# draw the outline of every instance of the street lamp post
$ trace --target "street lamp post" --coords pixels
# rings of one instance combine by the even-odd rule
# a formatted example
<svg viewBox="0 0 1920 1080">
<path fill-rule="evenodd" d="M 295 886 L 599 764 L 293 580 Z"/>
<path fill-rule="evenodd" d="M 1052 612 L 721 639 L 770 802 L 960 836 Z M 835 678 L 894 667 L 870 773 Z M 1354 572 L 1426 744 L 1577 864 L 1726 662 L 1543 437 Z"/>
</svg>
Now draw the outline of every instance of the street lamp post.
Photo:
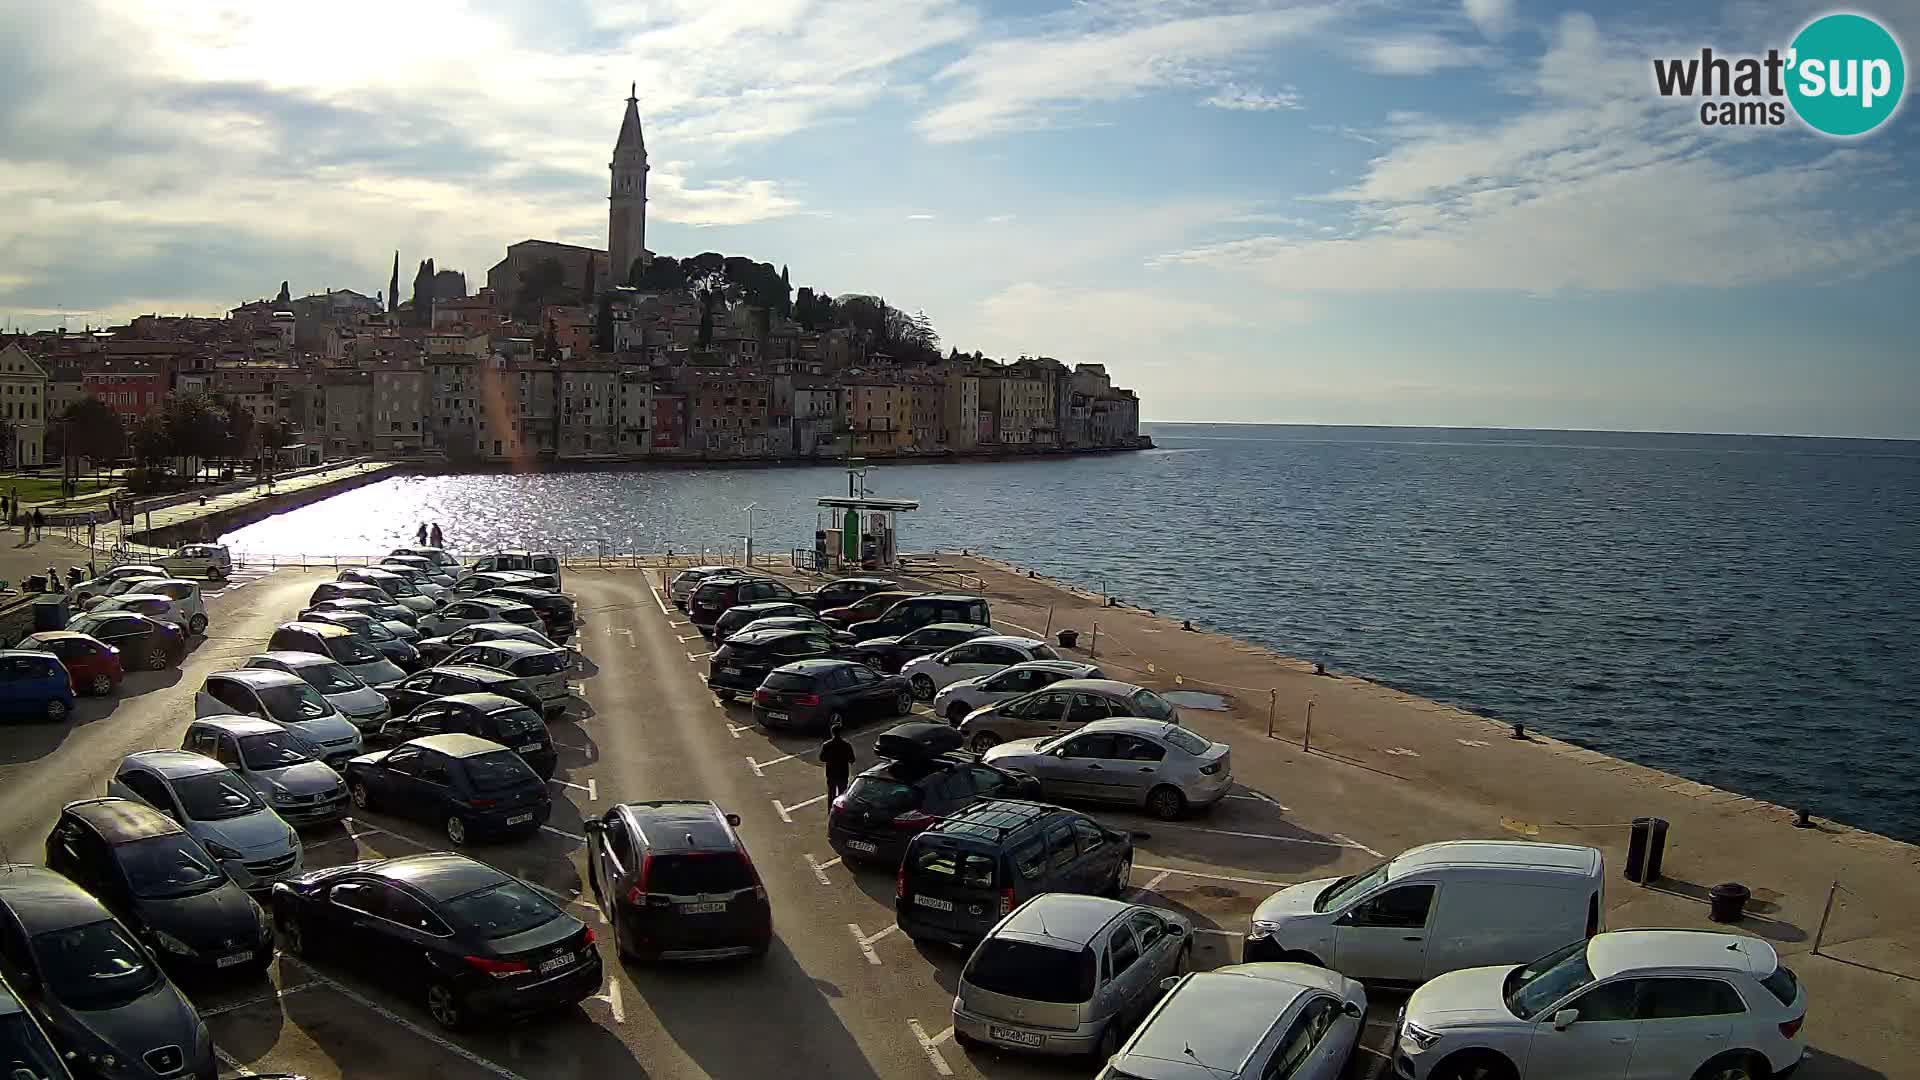
<svg viewBox="0 0 1920 1080">
<path fill-rule="evenodd" d="M 754 514 L 769 512 L 766 508 L 761 507 L 755 502 L 741 509 L 748 517 L 748 529 L 746 537 L 746 565 L 751 567 L 753 563 L 756 518 L 755 520 Z"/>
</svg>

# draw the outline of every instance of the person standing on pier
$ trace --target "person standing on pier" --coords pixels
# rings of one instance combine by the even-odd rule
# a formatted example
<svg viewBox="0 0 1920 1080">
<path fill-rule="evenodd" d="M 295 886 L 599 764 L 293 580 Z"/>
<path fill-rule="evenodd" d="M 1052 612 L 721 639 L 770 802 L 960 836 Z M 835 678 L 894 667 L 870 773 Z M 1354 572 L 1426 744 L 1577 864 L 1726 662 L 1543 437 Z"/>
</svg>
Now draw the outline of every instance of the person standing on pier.
<svg viewBox="0 0 1920 1080">
<path fill-rule="evenodd" d="M 843 736 L 843 725 L 836 723 L 831 727 L 829 739 L 822 744 L 819 751 L 820 759 L 825 767 L 827 784 L 827 797 L 830 802 L 846 791 L 849 782 L 851 767 L 856 759 L 855 750 Z"/>
<path fill-rule="evenodd" d="M 429 532 L 428 525 L 423 522 L 418 525 L 416 544 L 423 547 L 428 545 Z"/>
<path fill-rule="evenodd" d="M 430 542 L 429 546 L 440 548 L 444 547 L 444 538 L 441 528 L 437 522 L 432 524 L 430 531 Z"/>
<path fill-rule="evenodd" d="M 31 522 L 36 540 L 44 537 L 45 517 L 41 510 L 36 508 L 31 515 Z"/>
</svg>

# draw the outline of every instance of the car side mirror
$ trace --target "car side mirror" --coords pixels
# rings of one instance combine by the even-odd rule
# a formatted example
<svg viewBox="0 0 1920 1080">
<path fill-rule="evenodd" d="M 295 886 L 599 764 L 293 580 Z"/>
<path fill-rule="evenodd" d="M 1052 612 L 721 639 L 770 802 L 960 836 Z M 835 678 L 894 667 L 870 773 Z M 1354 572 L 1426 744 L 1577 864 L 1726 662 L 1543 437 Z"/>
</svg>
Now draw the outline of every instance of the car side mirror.
<svg viewBox="0 0 1920 1080">
<path fill-rule="evenodd" d="M 736 813 L 726 813 L 725 819 L 730 827 L 740 827 L 742 818 Z"/>
<path fill-rule="evenodd" d="M 1579 1017 L 1579 1011 L 1575 1009 L 1562 1009 L 1554 1014 L 1552 1021 L 1553 1028 L 1557 1031 L 1563 1031 L 1577 1021 Z"/>
<path fill-rule="evenodd" d="M 1344 1015 L 1355 1018 L 1359 1018 L 1363 1016 L 1364 1010 L 1358 1003 L 1349 1000 L 1342 1003 L 1342 1011 Z"/>
<path fill-rule="evenodd" d="M 585 833 L 603 833 L 605 830 L 605 823 L 598 819 L 587 819 L 582 822 L 582 828 Z"/>
<path fill-rule="evenodd" d="M 1168 923 L 1167 928 L 1167 932 L 1170 936 L 1175 937 L 1184 936 L 1187 932 L 1187 927 L 1178 923 Z"/>
<path fill-rule="evenodd" d="M 1059 748 L 1051 752 L 1051 756 L 1063 759 L 1067 756 L 1066 749 L 1064 748 Z"/>
</svg>

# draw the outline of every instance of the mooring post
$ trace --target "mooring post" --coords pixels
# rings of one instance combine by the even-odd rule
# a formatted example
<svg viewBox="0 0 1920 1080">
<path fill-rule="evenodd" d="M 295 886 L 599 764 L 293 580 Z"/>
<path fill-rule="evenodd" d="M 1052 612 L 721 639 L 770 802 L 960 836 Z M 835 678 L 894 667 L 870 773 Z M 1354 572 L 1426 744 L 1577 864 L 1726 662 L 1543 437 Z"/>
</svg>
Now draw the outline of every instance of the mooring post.
<svg viewBox="0 0 1920 1080">
<path fill-rule="evenodd" d="M 1277 689 L 1269 689 L 1269 715 L 1266 735 L 1270 738 L 1273 736 L 1277 706 Z"/>
<path fill-rule="evenodd" d="M 1312 698 L 1307 703 L 1302 745 L 1303 749 L 1310 752 L 1310 743 L 1312 716 L 1315 702 Z"/>
<path fill-rule="evenodd" d="M 1830 885 L 1829 894 L 1826 900 L 1811 951 L 1815 956 L 1819 954 L 1824 935 L 1839 886 L 1836 878 Z"/>
</svg>

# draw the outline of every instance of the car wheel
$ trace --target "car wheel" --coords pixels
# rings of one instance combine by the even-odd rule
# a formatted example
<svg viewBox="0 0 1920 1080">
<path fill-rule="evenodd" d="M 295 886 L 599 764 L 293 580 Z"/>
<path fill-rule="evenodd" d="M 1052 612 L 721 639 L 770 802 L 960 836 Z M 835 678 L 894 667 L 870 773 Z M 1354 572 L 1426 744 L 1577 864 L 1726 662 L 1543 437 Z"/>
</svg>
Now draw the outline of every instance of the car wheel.
<svg viewBox="0 0 1920 1080">
<path fill-rule="evenodd" d="M 1445 1060 L 1429 1075 L 1429 1080 L 1516 1080 L 1517 1073 L 1512 1064 L 1502 1055 L 1486 1051 L 1464 1051 Z"/>
<path fill-rule="evenodd" d="M 370 790 L 364 782 L 354 782 L 350 788 L 350 796 L 356 810 L 367 811 L 373 808 L 374 800 Z"/>
<path fill-rule="evenodd" d="M 952 702 L 947 709 L 947 718 L 951 725 L 957 727 L 964 721 L 971 710 L 965 704 L 958 702 Z"/>
<path fill-rule="evenodd" d="M 989 731 L 982 731 L 974 736 L 970 744 L 975 753 L 984 753 L 996 746 L 1002 741 L 997 735 Z"/>
<path fill-rule="evenodd" d="M 1751 1053 L 1740 1052 L 1726 1054 L 1709 1061 L 1693 1074 L 1693 1080 L 1767 1080 L 1772 1071 L 1766 1063 Z"/>
<path fill-rule="evenodd" d="M 1116 871 L 1109 895 L 1117 898 L 1125 892 L 1129 885 L 1132 866 L 1132 854 L 1123 857 Z"/>
<path fill-rule="evenodd" d="M 426 993 L 426 1006 L 430 1015 L 441 1027 L 451 1031 L 460 1029 L 465 1021 L 464 1009 L 455 991 L 446 983 L 436 981 L 429 986 Z"/>
<path fill-rule="evenodd" d="M 216 582 L 224 581 L 226 577 L 226 572 L 217 566 L 210 566 L 207 571 L 207 577 L 209 581 Z"/>
<path fill-rule="evenodd" d="M 1103 1030 L 1092 1056 L 1094 1062 L 1102 1066 L 1118 1052 L 1120 1040 L 1119 1035 L 1119 1025 L 1117 1019 L 1108 1023 Z"/>
<path fill-rule="evenodd" d="M 1173 821 L 1184 815 L 1186 808 L 1185 796 L 1175 787 L 1163 785 L 1153 789 L 1147 797 L 1146 808 L 1155 817 L 1164 821 Z"/>
<path fill-rule="evenodd" d="M 916 674 L 910 679 L 910 684 L 914 698 L 924 701 L 931 701 L 935 692 L 935 687 L 930 677 L 923 674 Z"/>
<path fill-rule="evenodd" d="M 156 649 L 151 651 L 147 659 L 147 666 L 150 671 L 161 671 L 167 669 L 169 661 L 164 649 Z"/>
<path fill-rule="evenodd" d="M 1192 970 L 1192 945 L 1190 939 L 1183 943 L 1176 957 L 1173 973 L 1175 977 L 1182 976 Z"/>
<path fill-rule="evenodd" d="M 906 716 L 911 714 L 913 710 L 914 698 L 911 690 L 901 690 L 895 697 L 893 704 L 893 712 L 895 716 Z"/>
<path fill-rule="evenodd" d="M 62 722 L 67 718 L 69 711 L 68 705 L 64 700 L 55 698 L 48 701 L 45 706 L 44 713 L 47 720 L 55 723 Z"/>
<path fill-rule="evenodd" d="M 877 656 L 872 656 L 865 658 L 864 664 L 877 673 L 886 674 L 883 660 Z"/>
<path fill-rule="evenodd" d="M 449 842 L 457 847 L 466 844 L 468 837 L 467 828 L 462 817 L 457 814 L 449 814 L 444 823 L 444 832 Z"/>
<path fill-rule="evenodd" d="M 196 636 L 204 635 L 209 622 L 204 614 L 197 614 L 190 617 L 187 629 L 190 634 Z"/>
<path fill-rule="evenodd" d="M 112 692 L 113 682 L 111 676 L 104 674 L 94 676 L 89 685 L 90 692 L 97 696 L 103 696 Z"/>
</svg>

